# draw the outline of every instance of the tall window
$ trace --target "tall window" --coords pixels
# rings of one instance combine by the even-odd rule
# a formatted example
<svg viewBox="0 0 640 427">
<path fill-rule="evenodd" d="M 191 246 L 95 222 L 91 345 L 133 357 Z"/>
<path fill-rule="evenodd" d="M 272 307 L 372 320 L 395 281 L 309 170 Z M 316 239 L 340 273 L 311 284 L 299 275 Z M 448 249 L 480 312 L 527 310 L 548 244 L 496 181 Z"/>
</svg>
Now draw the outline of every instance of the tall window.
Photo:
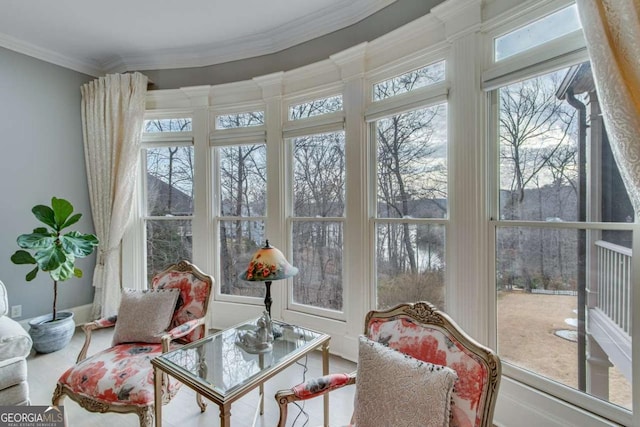
<svg viewBox="0 0 640 427">
<path fill-rule="evenodd" d="M 442 308 L 444 303 L 445 239 L 445 220 L 447 216 L 447 103 L 437 103 L 429 106 L 387 116 L 374 120 L 372 129 L 375 146 L 376 181 L 375 224 L 376 291 L 378 308 L 389 308 L 401 302 L 427 300 Z M 445 75 L 445 62 L 442 61 L 373 85 L 373 101 L 383 100 L 444 81 Z"/>
<path fill-rule="evenodd" d="M 217 172 L 217 188 L 214 192 L 218 197 L 217 231 L 219 242 L 220 292 L 227 295 L 260 297 L 265 293 L 263 289 L 252 285 L 240 278 L 257 248 L 263 246 L 265 237 L 264 222 L 267 207 L 266 170 L 266 146 L 263 142 L 233 143 L 223 135 L 215 142 L 214 155 L 215 163 L 214 168 Z M 244 128 L 251 128 L 264 125 L 264 111 L 247 112 L 216 116 L 216 129 L 229 130 Z"/>
<path fill-rule="evenodd" d="M 343 273 L 343 236 L 345 204 L 345 153 L 344 149 L 345 137 L 344 131 L 335 132 L 298 137 L 292 140 L 293 150 L 293 227 L 292 231 L 293 243 L 293 264 L 300 268 L 300 273 L 294 278 L 293 299 L 295 303 L 342 311 Z"/>
<path fill-rule="evenodd" d="M 299 268 L 299 274 L 294 277 L 291 299 L 292 303 L 323 309 L 343 311 L 343 259 L 345 204 L 345 133 L 338 122 L 343 119 L 339 119 L 333 127 L 338 129 L 326 132 L 304 134 L 287 140 L 290 147 L 292 171 L 292 204 L 291 209 L 292 263 Z M 343 107 L 341 94 L 303 102 L 290 106 L 288 117 L 290 121 L 306 121 L 313 124 L 330 114 L 341 114 Z"/>
<path fill-rule="evenodd" d="M 601 117 L 589 62 L 502 86 L 497 91 L 499 122 L 499 219 L 496 223 L 496 278 L 498 305 L 498 350 L 504 361 L 536 374 L 627 408 L 631 407 L 631 371 L 630 302 L 631 230 L 624 225 L 633 220 L 634 214 L 611 152 Z"/>
<path fill-rule="evenodd" d="M 492 215 L 495 234 L 495 277 L 497 304 L 497 349 L 504 363 L 503 373 L 589 410 L 616 417 L 624 412 L 611 410 L 610 403 L 630 410 L 632 406 L 631 273 L 633 223 L 635 215 L 615 161 L 602 118 L 601 108 L 589 62 L 578 63 L 583 56 L 576 53 L 583 46 L 576 6 L 572 5 L 555 11 L 495 38 L 493 57 L 500 64 L 487 72 L 494 107 L 496 176 Z"/>
<path fill-rule="evenodd" d="M 146 241 L 147 278 L 149 279 L 169 265 L 183 259 L 192 260 L 192 238 L 194 163 L 190 118 L 146 119 L 144 127 L 143 149 L 145 201 L 144 214 Z"/>
</svg>

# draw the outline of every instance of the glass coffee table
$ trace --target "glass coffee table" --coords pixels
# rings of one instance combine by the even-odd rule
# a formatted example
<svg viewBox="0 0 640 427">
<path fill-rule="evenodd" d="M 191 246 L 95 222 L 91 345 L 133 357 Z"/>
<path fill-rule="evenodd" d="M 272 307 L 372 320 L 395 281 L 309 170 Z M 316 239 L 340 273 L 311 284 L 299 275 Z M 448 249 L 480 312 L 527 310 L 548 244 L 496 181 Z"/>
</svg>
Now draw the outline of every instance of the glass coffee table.
<svg viewBox="0 0 640 427">
<path fill-rule="evenodd" d="M 260 391 L 259 414 L 264 413 L 264 383 L 269 379 L 291 365 L 304 356 L 317 349 L 322 349 L 322 362 L 323 376 L 329 373 L 329 335 L 301 327 L 289 325 L 274 321 L 273 325 L 281 329 L 282 335 L 274 340 L 272 350 L 261 354 L 249 354 L 236 344 L 237 336 L 249 330 L 255 330 L 258 318 L 221 331 L 197 341 L 161 355 L 150 361 L 154 367 L 155 383 L 155 422 L 157 427 L 162 426 L 162 378 L 164 373 L 175 378 L 198 393 L 198 402 L 203 412 L 206 406 L 200 396 L 207 398 L 217 404 L 220 409 L 220 427 L 230 427 L 231 404 L 258 386 Z M 324 395 L 324 424 L 328 426 L 328 395 Z"/>
</svg>

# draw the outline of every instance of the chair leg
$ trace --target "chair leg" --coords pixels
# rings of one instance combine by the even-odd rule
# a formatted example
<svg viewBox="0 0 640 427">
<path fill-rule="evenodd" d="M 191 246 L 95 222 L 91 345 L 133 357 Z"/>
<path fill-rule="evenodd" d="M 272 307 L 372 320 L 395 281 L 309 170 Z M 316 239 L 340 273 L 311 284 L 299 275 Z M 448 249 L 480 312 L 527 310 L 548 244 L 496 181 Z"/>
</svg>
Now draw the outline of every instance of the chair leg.
<svg viewBox="0 0 640 427">
<path fill-rule="evenodd" d="M 139 417 L 140 423 L 140 427 L 154 427 L 154 406 L 150 405 L 139 409 L 137 413 Z"/>
<path fill-rule="evenodd" d="M 206 401 L 205 403 L 202 396 L 198 393 L 196 395 L 196 399 L 198 406 L 199 406 L 202 413 L 205 412 L 207 405 Z"/>
<path fill-rule="evenodd" d="M 57 384 L 53 394 L 52 397 L 52 404 L 55 408 L 56 407 L 60 406 L 65 397 L 64 391 L 63 387 L 59 384 Z M 63 419 L 63 423 L 64 427 L 69 425 L 67 417 L 67 413 L 68 412 L 64 411 Z"/>
<path fill-rule="evenodd" d="M 58 383 L 53 393 L 52 398 L 52 405 L 55 406 L 59 406 L 59 403 L 63 400 L 65 396 L 63 387 Z"/>
<path fill-rule="evenodd" d="M 288 404 L 289 402 L 286 397 L 282 397 L 277 395 L 276 393 L 276 398 L 278 403 L 279 409 L 279 420 L 277 426 L 278 427 L 284 427 L 286 423 L 288 412 Z"/>
</svg>

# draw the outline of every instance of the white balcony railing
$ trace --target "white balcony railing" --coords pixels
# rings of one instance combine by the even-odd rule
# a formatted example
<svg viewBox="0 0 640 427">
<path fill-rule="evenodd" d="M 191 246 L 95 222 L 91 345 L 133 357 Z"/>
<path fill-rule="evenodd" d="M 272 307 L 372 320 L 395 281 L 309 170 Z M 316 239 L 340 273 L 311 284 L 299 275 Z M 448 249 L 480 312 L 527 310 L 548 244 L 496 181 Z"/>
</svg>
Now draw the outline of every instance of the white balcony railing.
<svg viewBox="0 0 640 427">
<path fill-rule="evenodd" d="M 597 286 L 598 292 L 597 307 L 627 334 L 631 336 L 631 265 L 632 249 L 600 240 L 595 242 L 597 249 Z"/>
</svg>

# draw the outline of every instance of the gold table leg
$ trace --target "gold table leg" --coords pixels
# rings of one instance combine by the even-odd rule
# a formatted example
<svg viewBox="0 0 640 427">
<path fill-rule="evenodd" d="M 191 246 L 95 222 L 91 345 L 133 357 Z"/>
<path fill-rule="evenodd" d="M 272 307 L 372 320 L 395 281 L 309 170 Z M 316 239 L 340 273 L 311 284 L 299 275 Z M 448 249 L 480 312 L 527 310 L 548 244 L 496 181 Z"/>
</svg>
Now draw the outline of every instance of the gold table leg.
<svg viewBox="0 0 640 427">
<path fill-rule="evenodd" d="M 262 415 L 264 414 L 264 381 L 260 383 L 259 388 L 259 394 L 260 398 L 259 405 L 259 414 Z M 259 355 L 259 364 L 261 371 L 264 367 L 264 356 L 261 352 Z"/>
<path fill-rule="evenodd" d="M 158 367 L 154 367 L 154 408 L 155 414 L 154 418 L 156 427 L 162 427 L 162 372 Z"/>
<path fill-rule="evenodd" d="M 224 405 L 219 405 L 220 411 L 220 427 L 230 427 L 231 408 L 231 404 L 222 404 Z"/>
<path fill-rule="evenodd" d="M 329 342 L 325 342 L 322 347 L 322 364 L 323 376 L 329 374 Z M 325 393 L 323 397 L 324 401 L 323 400 L 324 410 L 324 427 L 329 427 L 329 393 Z"/>
</svg>

